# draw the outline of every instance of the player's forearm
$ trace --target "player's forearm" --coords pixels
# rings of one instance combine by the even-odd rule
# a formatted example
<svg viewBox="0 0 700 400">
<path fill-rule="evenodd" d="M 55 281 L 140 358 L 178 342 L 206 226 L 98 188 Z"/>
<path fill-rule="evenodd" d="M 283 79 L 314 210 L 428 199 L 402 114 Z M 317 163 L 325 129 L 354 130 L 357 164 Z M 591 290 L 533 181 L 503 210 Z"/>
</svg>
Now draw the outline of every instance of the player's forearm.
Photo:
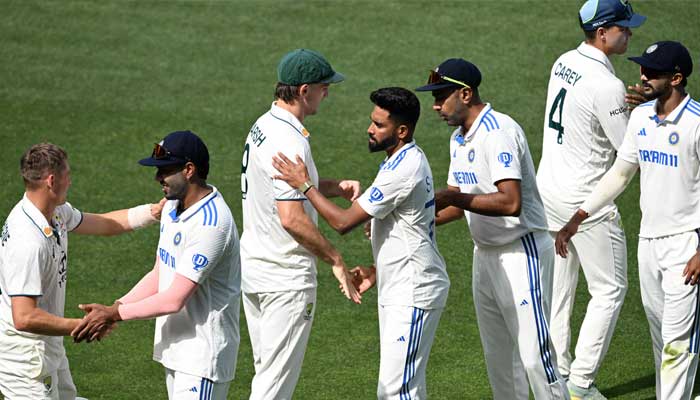
<svg viewBox="0 0 700 400">
<path fill-rule="evenodd" d="M 447 204 L 456 207 L 476 213 L 489 216 L 519 216 L 521 209 L 521 205 L 519 199 L 514 199 L 510 196 L 501 192 L 497 192 L 485 194 L 476 194 L 449 192 L 446 199 Z"/>
<path fill-rule="evenodd" d="M 158 273 L 156 267 L 150 271 L 126 294 L 118 300 L 120 303 L 125 304 L 134 303 L 153 295 L 158 292 Z"/>
<path fill-rule="evenodd" d="M 118 309 L 119 319 L 123 320 L 148 319 L 171 314 L 178 312 L 182 309 L 187 301 L 195 291 L 197 287 L 196 283 L 178 274 L 173 281 L 170 287 L 162 292 L 153 295 L 130 304 L 119 304 Z"/>
<path fill-rule="evenodd" d="M 331 198 L 336 197 L 343 195 L 339 189 L 339 181 L 334 179 L 319 179 L 318 189 L 323 196 Z"/>
<path fill-rule="evenodd" d="M 282 225 L 287 231 L 296 241 L 313 254 L 321 259 L 325 262 L 331 265 L 343 265 L 342 256 L 321 233 L 316 226 L 306 214 L 302 214 Z"/>
<path fill-rule="evenodd" d="M 357 222 L 353 224 L 351 220 L 349 211 L 338 206 L 327 198 L 321 193 L 323 192 L 312 187 L 305 194 L 307 198 L 322 217 L 333 229 L 342 234 L 347 233 L 360 223 L 364 221 Z"/>
<path fill-rule="evenodd" d="M 613 165 L 600 180 L 592 192 L 579 208 L 589 215 L 594 214 L 604 206 L 610 203 L 622 193 L 636 173 L 638 165 L 617 158 Z"/>
<path fill-rule="evenodd" d="M 82 223 L 73 231 L 79 234 L 84 234 L 106 236 L 110 236 L 125 233 L 156 222 L 157 220 L 152 214 L 153 205 L 147 204 L 127 209 L 118 210 L 100 214 L 84 213 Z"/>
<path fill-rule="evenodd" d="M 39 308 L 35 308 L 31 311 L 17 315 L 13 314 L 14 325 L 17 330 L 41 335 L 54 336 L 65 336 L 70 335 L 71 331 L 80 324 L 80 319 L 60 317 L 49 313 Z"/>
<path fill-rule="evenodd" d="M 448 207 L 441 210 L 437 213 L 435 222 L 438 226 L 460 219 L 464 217 L 464 210 L 453 206 Z"/>
</svg>

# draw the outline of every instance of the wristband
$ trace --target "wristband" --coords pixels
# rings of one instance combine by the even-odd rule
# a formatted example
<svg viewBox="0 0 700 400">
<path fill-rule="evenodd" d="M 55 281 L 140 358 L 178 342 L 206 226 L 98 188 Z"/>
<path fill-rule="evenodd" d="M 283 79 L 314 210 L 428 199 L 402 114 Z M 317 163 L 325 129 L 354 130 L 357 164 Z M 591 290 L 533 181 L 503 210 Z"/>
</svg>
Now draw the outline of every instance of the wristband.
<svg viewBox="0 0 700 400">
<path fill-rule="evenodd" d="M 128 209 L 128 222 L 130 229 L 135 230 L 144 227 L 156 221 L 151 214 L 151 204 L 146 204 L 138 206 Z"/>
<path fill-rule="evenodd" d="M 297 189 L 304 194 L 309 191 L 312 187 L 314 187 L 313 183 L 311 181 L 307 181 L 297 188 Z"/>
</svg>

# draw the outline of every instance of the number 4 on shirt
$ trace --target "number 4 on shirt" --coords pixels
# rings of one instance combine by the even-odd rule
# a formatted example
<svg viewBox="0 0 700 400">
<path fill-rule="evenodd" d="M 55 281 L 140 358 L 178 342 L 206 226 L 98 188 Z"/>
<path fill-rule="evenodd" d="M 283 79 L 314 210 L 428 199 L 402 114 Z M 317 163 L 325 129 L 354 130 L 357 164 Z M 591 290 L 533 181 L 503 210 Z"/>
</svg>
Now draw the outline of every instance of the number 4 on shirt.
<svg viewBox="0 0 700 400">
<path fill-rule="evenodd" d="M 564 127 L 562 124 L 562 114 L 564 105 L 564 101 L 567 93 L 566 89 L 562 88 L 559 92 L 555 98 L 549 113 L 549 127 L 558 131 L 557 141 L 558 145 L 563 143 Z M 558 122 L 554 120 L 554 115 L 558 109 Z"/>
</svg>

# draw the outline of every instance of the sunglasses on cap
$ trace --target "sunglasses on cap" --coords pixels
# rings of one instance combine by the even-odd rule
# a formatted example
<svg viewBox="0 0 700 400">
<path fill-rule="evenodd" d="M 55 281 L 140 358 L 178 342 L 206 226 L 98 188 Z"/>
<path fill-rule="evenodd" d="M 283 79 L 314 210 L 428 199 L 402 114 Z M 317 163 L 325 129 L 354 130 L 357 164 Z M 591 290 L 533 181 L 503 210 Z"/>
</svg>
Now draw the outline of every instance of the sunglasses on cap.
<svg viewBox="0 0 700 400">
<path fill-rule="evenodd" d="M 178 156 L 167 150 L 164 146 L 159 143 L 155 143 L 151 157 L 154 159 L 159 160 L 165 159 L 172 158 L 186 162 L 190 161 L 189 157 L 184 157 Z"/>
<path fill-rule="evenodd" d="M 431 71 L 428 80 L 428 85 L 443 82 L 448 82 L 452 83 L 471 89 L 469 85 L 461 81 L 442 75 L 435 71 Z"/>
</svg>

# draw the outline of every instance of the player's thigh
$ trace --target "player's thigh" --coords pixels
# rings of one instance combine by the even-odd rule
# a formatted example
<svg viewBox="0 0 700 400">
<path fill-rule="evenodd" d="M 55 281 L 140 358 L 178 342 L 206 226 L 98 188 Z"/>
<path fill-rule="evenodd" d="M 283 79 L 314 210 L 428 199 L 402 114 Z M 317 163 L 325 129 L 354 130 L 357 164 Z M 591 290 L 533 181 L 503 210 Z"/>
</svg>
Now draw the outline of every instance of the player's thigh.
<svg viewBox="0 0 700 400">
<path fill-rule="evenodd" d="M 579 257 L 590 291 L 594 295 L 599 294 L 603 295 L 614 294 L 627 287 L 627 250 L 625 234 L 618 215 L 615 219 L 601 221 L 589 229 L 579 233 L 572 238 L 575 247 L 580 250 Z"/>
<path fill-rule="evenodd" d="M 12 376 L 0 373 L 0 391 L 4 396 L 5 400 L 60 400 L 58 386 L 58 377 L 56 372 L 39 378 L 32 378 L 21 376 L 12 375 Z"/>
<path fill-rule="evenodd" d="M 230 382 L 214 382 L 206 378 L 192 375 L 177 371 L 166 369 L 166 378 L 169 400 L 226 400 Z"/>
<path fill-rule="evenodd" d="M 316 288 L 306 290 L 264 293 L 260 295 L 262 312 L 258 325 L 261 341 L 261 350 L 265 353 L 271 352 L 276 353 L 280 350 L 280 346 L 294 345 L 299 342 L 305 346 L 315 313 L 316 305 Z"/>
</svg>

